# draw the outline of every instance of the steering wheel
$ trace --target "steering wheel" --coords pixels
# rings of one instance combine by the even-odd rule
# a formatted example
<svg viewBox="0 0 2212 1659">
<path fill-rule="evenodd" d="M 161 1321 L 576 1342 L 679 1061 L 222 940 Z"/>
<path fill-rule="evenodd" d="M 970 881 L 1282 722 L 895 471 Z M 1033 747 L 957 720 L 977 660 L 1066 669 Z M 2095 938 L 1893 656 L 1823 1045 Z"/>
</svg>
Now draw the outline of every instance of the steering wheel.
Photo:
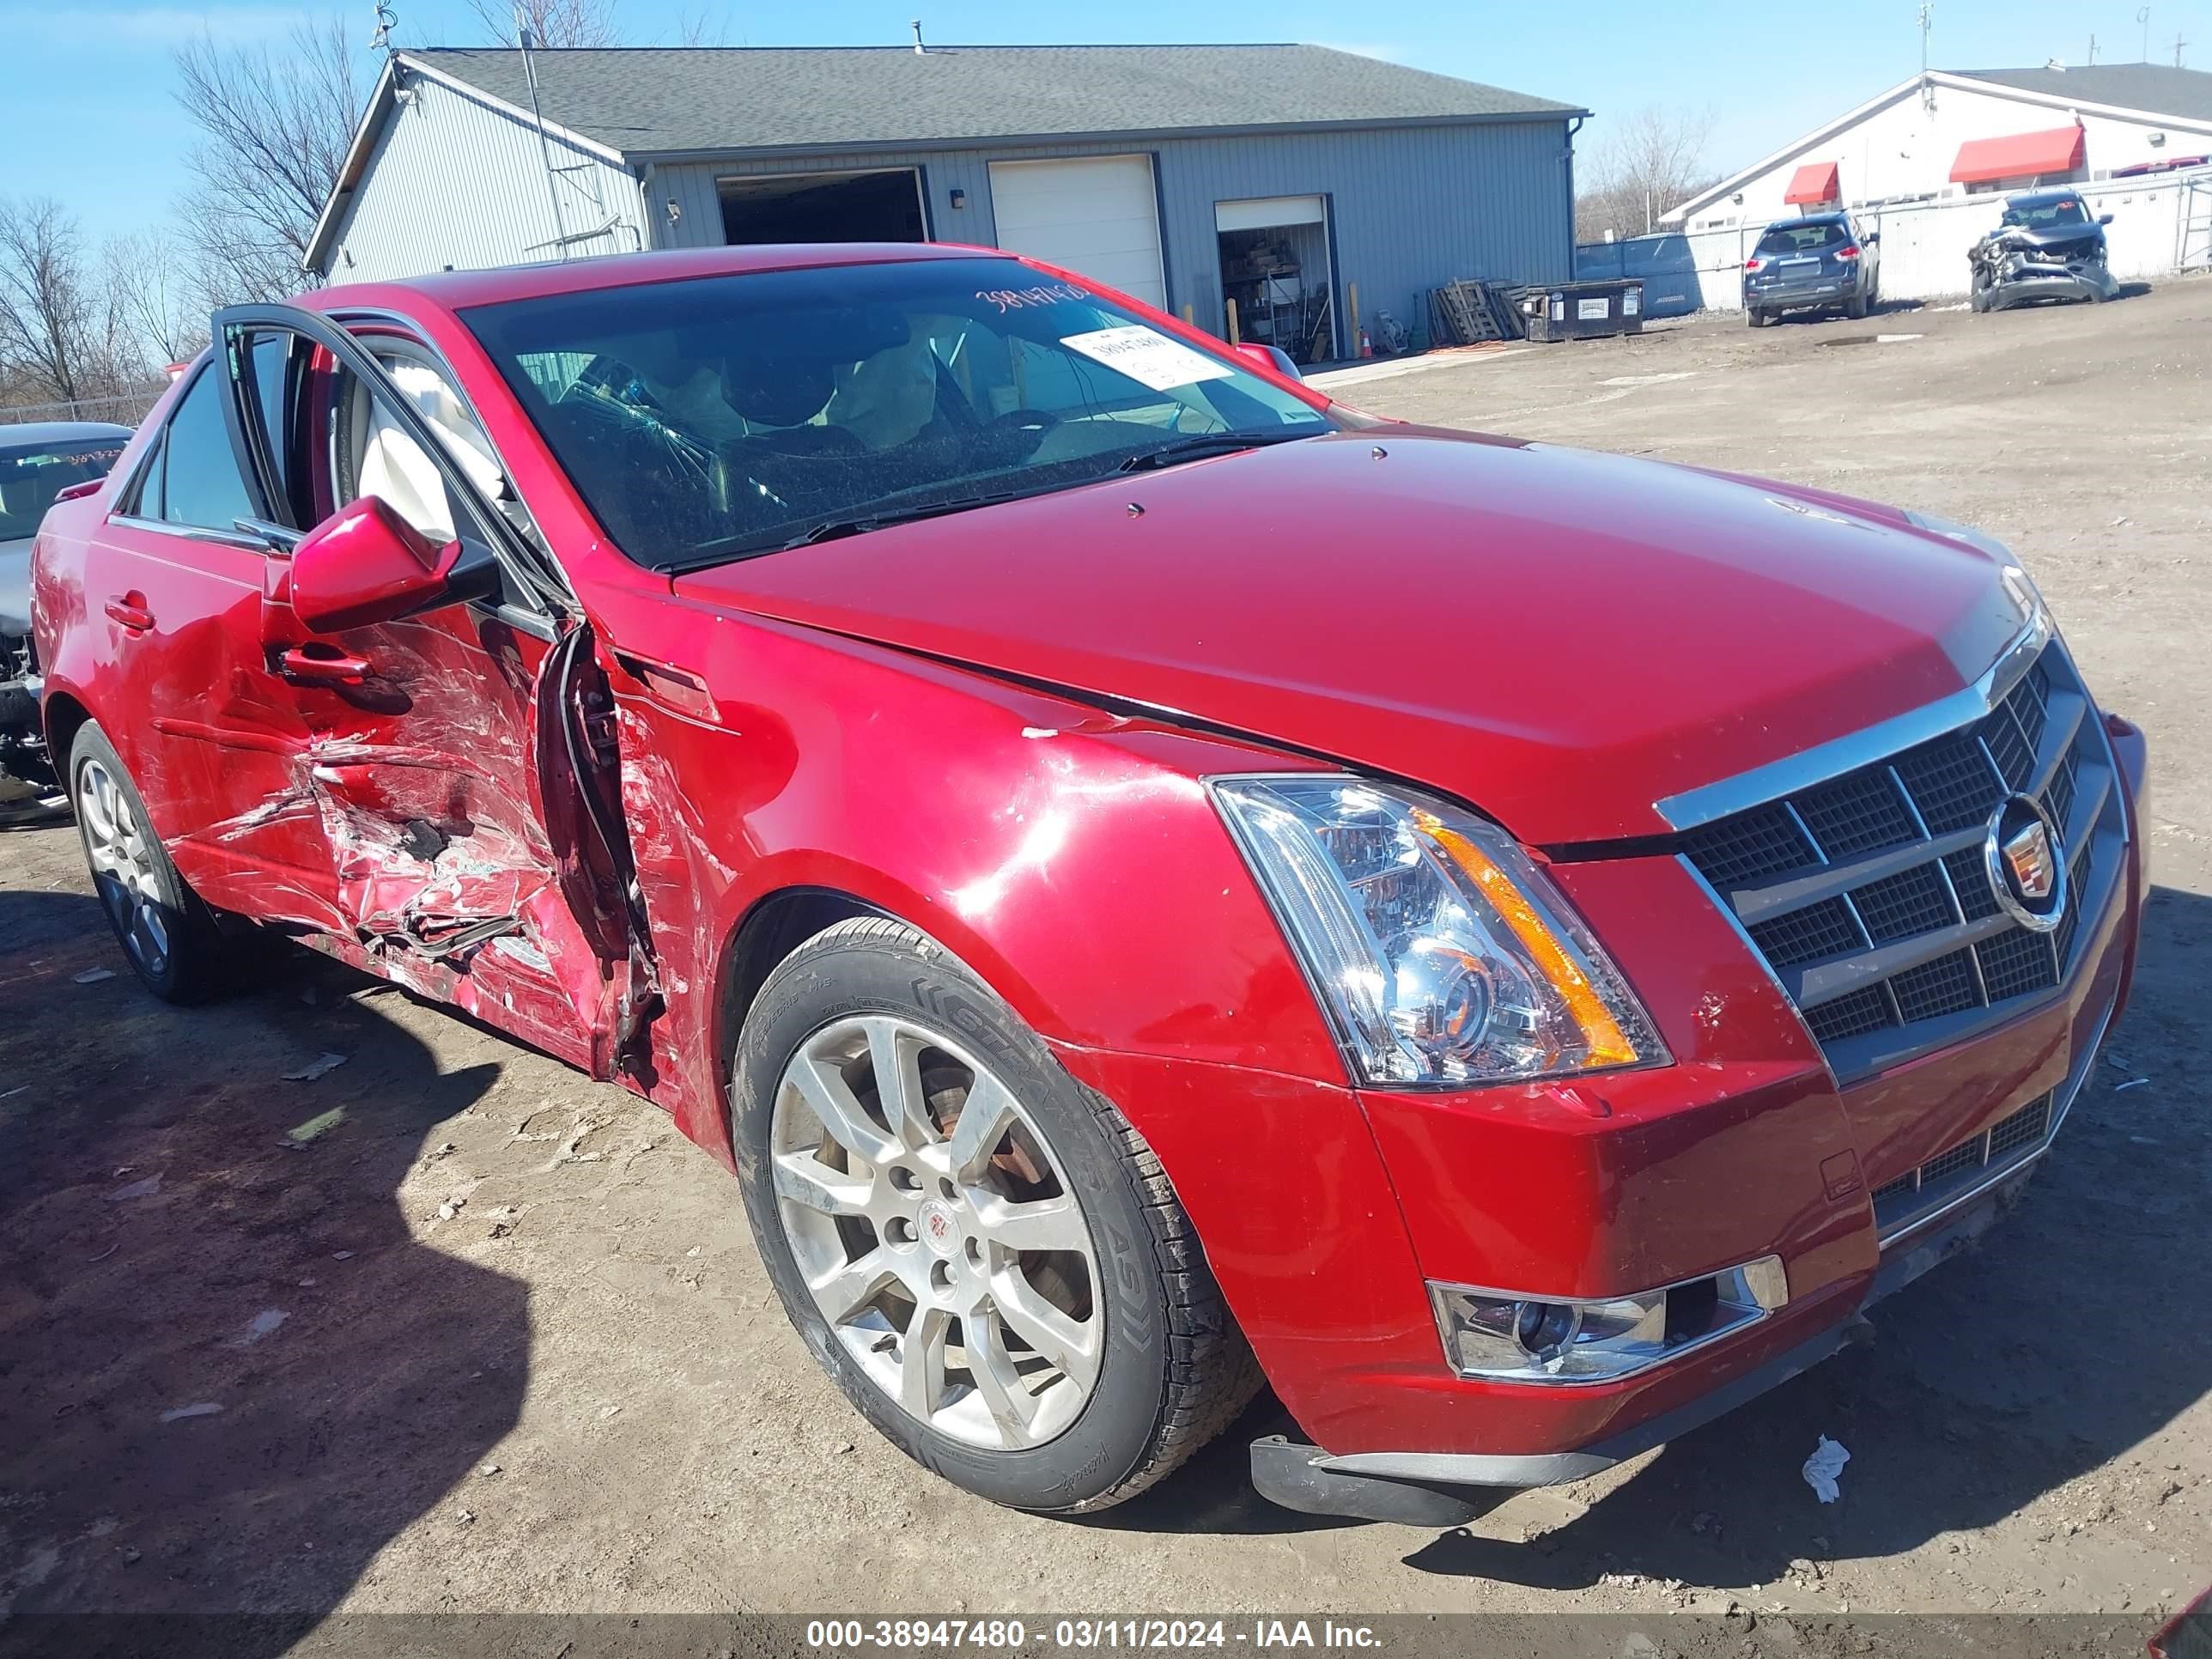
<svg viewBox="0 0 2212 1659">
<path fill-rule="evenodd" d="M 985 432 L 1015 431 L 1044 433 L 1060 423 L 1060 417 L 1052 411 L 1025 408 L 1008 411 L 992 419 L 982 428 Z"/>
</svg>

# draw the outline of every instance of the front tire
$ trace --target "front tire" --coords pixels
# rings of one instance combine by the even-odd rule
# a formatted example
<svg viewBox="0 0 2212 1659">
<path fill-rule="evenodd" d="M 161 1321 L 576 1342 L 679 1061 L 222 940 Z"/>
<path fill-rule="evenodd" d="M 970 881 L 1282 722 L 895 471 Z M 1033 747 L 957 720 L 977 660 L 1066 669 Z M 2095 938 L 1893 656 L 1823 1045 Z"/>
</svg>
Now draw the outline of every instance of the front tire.
<svg viewBox="0 0 2212 1659">
<path fill-rule="evenodd" d="M 810 1350 L 877 1430 L 924 1466 L 977 1495 L 1014 1508 L 1060 1514 L 1102 1509 L 1136 1495 L 1212 1438 L 1257 1391 L 1258 1372 L 1158 1161 L 1113 1104 L 1073 1081 L 1013 1012 L 960 963 L 913 928 L 884 917 L 841 922 L 808 941 L 772 972 L 750 1012 L 730 1060 L 732 1128 L 749 1222 L 781 1301 Z"/>
<path fill-rule="evenodd" d="M 200 1002 L 228 988 L 234 957 L 210 909 L 185 884 L 153 828 L 143 801 L 121 759 L 96 722 L 86 721 L 74 738 L 68 766 L 69 792 L 94 886 L 115 935 L 138 979 L 155 996 L 180 1006 Z"/>
</svg>

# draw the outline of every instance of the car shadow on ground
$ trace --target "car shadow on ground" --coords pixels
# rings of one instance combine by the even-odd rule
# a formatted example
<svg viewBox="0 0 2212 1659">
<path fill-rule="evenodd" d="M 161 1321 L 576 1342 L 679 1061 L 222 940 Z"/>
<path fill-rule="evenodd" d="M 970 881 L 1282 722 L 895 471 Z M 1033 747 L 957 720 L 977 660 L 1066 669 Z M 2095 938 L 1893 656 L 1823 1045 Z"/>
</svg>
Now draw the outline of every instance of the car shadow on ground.
<svg viewBox="0 0 2212 1659">
<path fill-rule="evenodd" d="M 445 1500 L 517 1420 L 528 1376 L 530 1330 L 525 1285 L 418 1243 L 396 1194 L 432 1127 L 479 1099 L 496 1078 L 491 1065 L 442 1074 L 428 1048 L 380 1011 L 386 994 L 371 980 L 304 952 L 288 953 L 268 984 L 208 1009 L 173 1010 L 137 986 L 88 896 L 9 890 L 0 904 L 0 1650 L 89 1650 L 105 1639 L 74 1615 L 163 1615 L 142 1651 L 201 1646 L 240 1656 L 280 1652 L 330 1612 L 393 1536 Z M 210 1632 L 173 1614 L 264 1614 Z M 285 1080 L 328 1050 L 346 1063 L 310 1080 Z"/>
<path fill-rule="evenodd" d="M 1678 1443 L 1566 1523 L 1527 1542 L 1461 1528 L 1438 1536 L 1406 1558 L 1417 1569 L 1554 1589 L 1586 1588 L 1610 1572 L 1707 1586 L 1772 1583 L 1797 1559 L 1841 1560 L 1902 1554 L 1950 1532 L 1967 1532 L 2040 1504 L 2055 1537 L 2100 1516 L 2045 1500 L 2058 1487 L 2094 1469 L 2119 1513 L 2154 1512 L 2169 1480 L 2164 1465 L 2126 1457 L 2212 1389 L 2212 1331 L 2191 1310 L 2212 1307 L 2212 1259 L 2196 1241 L 2211 1159 L 2212 1091 L 2203 1061 L 2206 970 L 2212 962 L 2212 899 L 2160 887 L 2153 890 L 2133 1000 L 2022 1202 L 1974 1251 L 1950 1261 L 1871 1311 L 1877 1342 L 1844 1353 Z M 1799 1468 L 1823 1434 L 1850 1450 L 1837 1503 L 1818 1503 Z"/>
</svg>

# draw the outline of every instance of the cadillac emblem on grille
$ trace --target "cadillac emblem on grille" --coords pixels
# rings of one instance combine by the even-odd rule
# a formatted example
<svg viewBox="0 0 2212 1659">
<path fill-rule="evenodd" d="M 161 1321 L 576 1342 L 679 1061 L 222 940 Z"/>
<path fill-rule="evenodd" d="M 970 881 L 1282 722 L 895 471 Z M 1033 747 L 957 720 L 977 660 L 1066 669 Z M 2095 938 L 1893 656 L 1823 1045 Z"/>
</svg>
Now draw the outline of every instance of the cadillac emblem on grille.
<svg viewBox="0 0 2212 1659">
<path fill-rule="evenodd" d="M 1984 854 L 1990 886 L 2001 908 L 2023 926 L 2039 932 L 2055 930 L 2063 917 L 2066 902 L 2064 860 L 2057 828 L 2042 805 L 2028 796 L 2014 793 L 2001 803 L 1990 818 L 1984 837 Z"/>
</svg>

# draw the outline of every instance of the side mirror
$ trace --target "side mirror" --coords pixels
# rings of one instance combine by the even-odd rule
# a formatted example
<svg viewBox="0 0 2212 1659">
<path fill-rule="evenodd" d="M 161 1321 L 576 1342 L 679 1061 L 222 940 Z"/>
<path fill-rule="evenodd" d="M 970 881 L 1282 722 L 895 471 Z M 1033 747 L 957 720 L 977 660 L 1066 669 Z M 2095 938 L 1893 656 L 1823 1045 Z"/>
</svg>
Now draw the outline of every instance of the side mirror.
<svg viewBox="0 0 2212 1659">
<path fill-rule="evenodd" d="M 449 580 L 463 550 L 458 539 L 440 546 L 417 531 L 383 500 L 372 496 L 355 501 L 316 527 L 300 542 L 289 559 L 289 599 L 294 612 L 310 630 L 326 633 L 393 620 L 431 606 L 451 594 Z"/>
<path fill-rule="evenodd" d="M 1878 230 L 1868 233 L 1862 240 L 1863 244 L 1867 246 L 1878 245 L 1881 240 L 1881 234 Z"/>
<path fill-rule="evenodd" d="M 1297 364 L 1280 348 L 1257 343 L 1245 342 L 1236 344 L 1232 349 L 1239 355 L 1262 369 L 1270 371 L 1285 379 L 1303 384 L 1304 377 Z"/>
<path fill-rule="evenodd" d="M 2108 212 L 2099 216 L 2096 222 L 2100 226 L 2107 226 L 2112 223 L 2114 219 L 2114 214 Z"/>
</svg>

